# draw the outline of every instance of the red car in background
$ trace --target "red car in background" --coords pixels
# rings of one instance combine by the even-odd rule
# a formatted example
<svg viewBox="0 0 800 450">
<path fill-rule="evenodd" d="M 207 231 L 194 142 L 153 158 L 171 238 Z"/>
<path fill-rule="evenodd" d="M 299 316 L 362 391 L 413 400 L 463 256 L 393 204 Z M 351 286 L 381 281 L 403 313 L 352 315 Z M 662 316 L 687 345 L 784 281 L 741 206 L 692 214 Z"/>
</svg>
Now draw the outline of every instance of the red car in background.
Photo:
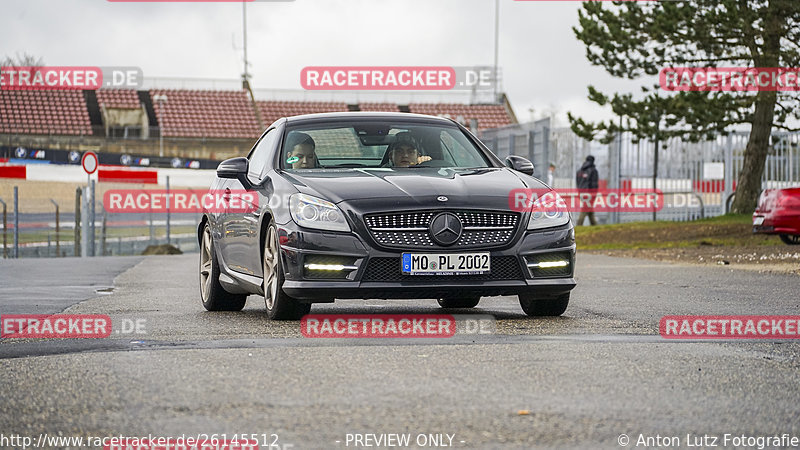
<svg viewBox="0 0 800 450">
<path fill-rule="evenodd" d="M 768 189 L 763 191 L 759 198 L 758 205 L 753 214 L 753 233 L 779 234 L 782 241 L 790 245 L 800 245 L 800 187 L 781 189 Z"/>
</svg>

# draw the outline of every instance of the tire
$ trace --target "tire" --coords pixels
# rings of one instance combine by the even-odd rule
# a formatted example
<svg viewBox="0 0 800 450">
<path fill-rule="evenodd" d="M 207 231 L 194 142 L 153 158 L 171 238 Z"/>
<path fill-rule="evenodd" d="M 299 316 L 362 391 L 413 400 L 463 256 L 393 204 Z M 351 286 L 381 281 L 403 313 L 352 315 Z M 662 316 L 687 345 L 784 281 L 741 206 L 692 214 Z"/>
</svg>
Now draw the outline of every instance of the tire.
<svg viewBox="0 0 800 450">
<path fill-rule="evenodd" d="M 262 260 L 264 297 L 268 317 L 272 320 L 298 320 L 310 312 L 311 303 L 303 303 L 287 295 L 281 288 L 285 280 L 280 253 L 276 226 L 272 220 L 267 229 L 264 241 L 264 247 Z"/>
<path fill-rule="evenodd" d="M 569 303 L 570 294 L 566 293 L 555 297 L 539 297 L 524 294 L 519 296 L 520 305 L 525 313 L 529 316 L 537 317 L 552 316 L 561 316 L 566 310 Z"/>
<path fill-rule="evenodd" d="M 246 303 L 247 295 L 241 294 L 232 294 L 224 290 L 219 281 L 220 270 L 216 255 L 213 246 L 213 241 L 209 225 L 205 224 L 201 241 L 199 272 L 201 300 L 205 309 L 209 311 L 239 311 L 243 309 Z"/>
<path fill-rule="evenodd" d="M 800 235 L 794 235 L 782 234 L 781 233 L 780 238 L 785 244 L 790 245 L 800 245 Z"/>
<path fill-rule="evenodd" d="M 478 305 L 481 297 L 471 297 L 467 298 L 443 298 L 437 300 L 440 307 L 445 308 L 472 308 Z"/>
</svg>

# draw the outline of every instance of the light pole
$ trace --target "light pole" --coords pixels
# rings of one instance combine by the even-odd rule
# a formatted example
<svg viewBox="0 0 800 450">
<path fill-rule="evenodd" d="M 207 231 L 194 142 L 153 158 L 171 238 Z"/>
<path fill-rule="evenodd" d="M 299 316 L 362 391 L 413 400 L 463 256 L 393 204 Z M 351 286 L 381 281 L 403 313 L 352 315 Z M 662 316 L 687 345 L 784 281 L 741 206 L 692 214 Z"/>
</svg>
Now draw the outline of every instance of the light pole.
<svg viewBox="0 0 800 450">
<path fill-rule="evenodd" d="M 498 102 L 498 62 L 499 40 L 499 0 L 495 0 L 495 25 L 494 48 L 494 103 Z"/>
<path fill-rule="evenodd" d="M 3 223 L 3 257 L 4 259 L 8 258 L 7 245 L 7 206 L 5 202 L 0 198 L 0 203 L 2 203 L 3 213 L 3 219 L 2 217 Z"/>
<path fill-rule="evenodd" d="M 242 77 L 243 79 L 243 88 L 249 89 L 249 80 L 250 76 L 248 72 L 248 66 L 247 43 L 247 27 L 246 6 L 246 2 L 242 2 L 243 8 L 243 43 L 244 69 Z"/>
<path fill-rule="evenodd" d="M 19 258 L 19 214 L 18 191 L 18 186 L 14 186 L 13 189 L 14 218 L 14 233 L 13 237 L 14 241 L 14 249 L 13 254 L 14 259 Z"/>
<path fill-rule="evenodd" d="M 82 191 L 81 187 L 77 187 L 75 195 L 74 218 L 74 233 L 73 252 L 73 256 L 77 257 L 81 255 L 80 251 L 81 247 L 81 225 L 82 221 L 81 216 L 81 207 Z"/>
<path fill-rule="evenodd" d="M 164 122 L 163 104 L 168 101 L 167 95 L 163 94 L 158 94 L 153 96 L 153 100 L 159 104 L 159 156 L 162 157 L 164 156 L 163 147 L 163 139 L 164 127 L 163 120 Z"/>
<path fill-rule="evenodd" d="M 56 253 L 57 257 L 61 257 L 60 248 L 60 224 L 59 205 L 55 200 L 51 198 L 50 201 L 55 207 L 55 223 L 56 245 Z"/>
</svg>

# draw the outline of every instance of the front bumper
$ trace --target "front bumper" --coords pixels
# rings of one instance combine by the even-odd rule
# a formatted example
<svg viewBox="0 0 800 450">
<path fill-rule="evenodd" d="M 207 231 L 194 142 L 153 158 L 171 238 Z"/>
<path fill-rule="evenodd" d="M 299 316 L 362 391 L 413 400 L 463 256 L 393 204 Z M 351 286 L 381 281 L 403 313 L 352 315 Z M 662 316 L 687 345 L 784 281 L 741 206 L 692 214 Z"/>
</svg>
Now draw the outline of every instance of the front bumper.
<svg viewBox="0 0 800 450">
<path fill-rule="evenodd" d="M 336 233 L 308 230 L 290 222 L 279 226 L 279 236 L 285 279 L 283 290 L 292 297 L 309 302 L 328 302 L 335 298 L 429 298 L 531 294 L 546 297 L 567 293 L 577 285 L 574 279 L 575 251 L 574 232 L 569 224 L 558 228 L 526 232 L 505 246 L 479 250 L 491 252 L 493 273 L 482 275 L 422 276 L 408 276 L 400 274 L 400 259 L 402 251 L 393 251 L 381 248 L 353 233 Z M 550 273 L 529 269 L 528 264 L 539 259 L 545 260 L 555 256 L 569 260 L 569 266 L 555 273 Z M 338 262 L 349 269 L 339 273 L 327 274 L 320 278 L 305 267 L 308 261 L 315 263 L 319 261 Z M 455 250 L 443 248 L 424 252 L 467 252 L 472 250 Z M 396 260 L 396 270 L 392 270 L 391 258 Z M 407 251 L 423 251 L 411 248 Z"/>
<path fill-rule="evenodd" d="M 767 215 L 757 213 L 753 215 L 753 222 L 752 232 L 764 234 L 779 234 L 800 235 L 800 215 L 791 212 L 783 212 L 779 210 Z M 761 223 L 756 226 L 756 221 L 762 217 Z"/>
</svg>

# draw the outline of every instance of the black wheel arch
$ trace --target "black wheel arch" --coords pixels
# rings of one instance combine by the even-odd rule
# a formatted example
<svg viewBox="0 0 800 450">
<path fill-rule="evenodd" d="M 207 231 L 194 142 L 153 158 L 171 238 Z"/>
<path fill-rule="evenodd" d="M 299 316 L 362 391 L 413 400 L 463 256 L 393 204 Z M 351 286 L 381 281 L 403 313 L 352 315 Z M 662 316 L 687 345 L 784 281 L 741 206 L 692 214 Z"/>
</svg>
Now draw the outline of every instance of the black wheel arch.
<svg viewBox="0 0 800 450">
<path fill-rule="evenodd" d="M 197 232 L 198 245 L 202 244 L 203 233 L 204 231 L 205 226 L 208 222 L 208 217 L 204 213 L 198 225 Z"/>
<path fill-rule="evenodd" d="M 263 261 L 264 255 L 264 249 L 267 229 L 269 225 L 273 219 L 273 215 L 271 210 L 265 210 L 260 219 L 259 248 L 259 252 L 261 260 Z"/>
</svg>

